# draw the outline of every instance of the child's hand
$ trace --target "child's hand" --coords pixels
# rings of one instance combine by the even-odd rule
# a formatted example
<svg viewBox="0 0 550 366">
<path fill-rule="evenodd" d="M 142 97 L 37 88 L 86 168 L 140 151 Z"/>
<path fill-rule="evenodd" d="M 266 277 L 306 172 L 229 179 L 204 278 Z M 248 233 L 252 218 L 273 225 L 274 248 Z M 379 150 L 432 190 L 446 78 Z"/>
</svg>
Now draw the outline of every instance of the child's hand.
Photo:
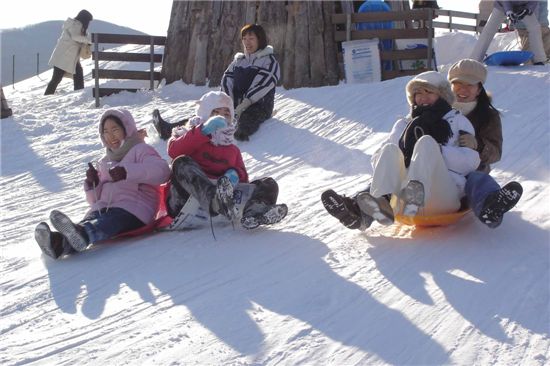
<svg viewBox="0 0 550 366">
<path fill-rule="evenodd" d="M 97 186 L 99 182 L 99 178 L 97 170 L 94 167 L 92 163 L 88 163 L 88 168 L 86 172 L 86 177 L 85 181 L 89 187 L 93 187 Z"/>
<path fill-rule="evenodd" d="M 147 130 L 144 128 L 137 130 L 137 132 L 139 137 L 143 140 L 147 137 L 148 137 Z"/>
<path fill-rule="evenodd" d="M 227 123 L 224 117 L 219 116 L 215 116 L 210 118 L 205 122 L 202 124 L 201 131 L 203 135 L 210 135 L 216 131 L 216 130 L 227 127 Z"/>
<path fill-rule="evenodd" d="M 122 180 L 125 180 L 127 176 L 127 173 L 124 167 L 120 166 L 117 166 L 110 169 L 109 168 L 109 173 L 114 183 L 115 182 Z"/>
<path fill-rule="evenodd" d="M 188 130 L 186 127 L 182 126 L 178 126 L 174 128 L 173 127 L 171 134 L 172 137 L 175 138 L 185 135 L 188 131 Z"/>
</svg>

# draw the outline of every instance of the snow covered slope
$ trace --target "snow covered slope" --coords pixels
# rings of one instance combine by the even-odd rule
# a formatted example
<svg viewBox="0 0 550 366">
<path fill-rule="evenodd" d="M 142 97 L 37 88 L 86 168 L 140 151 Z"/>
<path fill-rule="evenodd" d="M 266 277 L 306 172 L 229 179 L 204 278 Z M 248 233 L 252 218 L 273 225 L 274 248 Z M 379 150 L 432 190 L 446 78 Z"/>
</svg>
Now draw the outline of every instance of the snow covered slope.
<svg viewBox="0 0 550 366">
<path fill-rule="evenodd" d="M 470 216 L 455 226 L 414 231 L 401 225 L 384 228 L 375 224 L 365 233 L 347 230 L 325 212 L 318 197 L 327 187 L 350 195 L 367 184 L 371 177 L 370 156 L 398 117 L 407 113 L 404 89 L 409 77 L 379 83 L 277 91 L 275 117 L 265 123 L 249 142 L 239 143 L 251 177 L 272 176 L 280 183 L 280 201 L 289 204 L 289 216 L 280 224 L 249 232 L 229 226 L 215 227 L 217 242 L 208 229 L 178 233 L 159 233 L 98 246 L 86 252 L 58 262 L 43 257 L 33 238 L 34 225 L 47 218 L 51 209 L 61 209 L 74 219 L 80 219 L 87 208 L 80 188 L 87 163 L 102 155 L 96 125 L 103 110 L 114 105 L 130 109 L 141 127 L 150 127 L 150 113 L 157 107 L 168 121 L 192 115 L 193 101 L 209 89 L 174 83 L 152 92 L 125 93 L 102 99 L 102 108 L 95 109 L 88 75 L 84 91 L 74 92 L 65 80 L 55 96 L 42 96 L 46 85 L 36 77 L 17 84 L 16 90 L 4 89 L 15 116 L 1 121 L 1 257 L 0 362 L 4 365 L 43 364 L 103 365 L 108 364 L 161 365 L 206 364 L 362 365 L 370 364 L 421 365 L 542 365 L 550 363 L 550 260 L 550 152 L 550 67 L 490 68 L 487 86 L 503 116 L 504 156 L 492 172 L 500 183 L 518 179 L 526 190 L 518 206 L 506 215 L 502 226 L 492 231 Z M 166 157 L 166 145 L 151 134 L 150 142 Z"/>
</svg>

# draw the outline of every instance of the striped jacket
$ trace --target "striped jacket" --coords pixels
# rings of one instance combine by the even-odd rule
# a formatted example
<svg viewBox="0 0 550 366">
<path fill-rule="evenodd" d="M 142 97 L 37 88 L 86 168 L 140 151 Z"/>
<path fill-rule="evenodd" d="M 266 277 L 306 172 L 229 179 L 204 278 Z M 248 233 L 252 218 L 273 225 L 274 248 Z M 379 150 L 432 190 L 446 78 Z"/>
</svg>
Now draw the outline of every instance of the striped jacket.
<svg viewBox="0 0 550 366">
<path fill-rule="evenodd" d="M 233 99 L 235 108 L 244 98 L 248 98 L 252 103 L 256 103 L 266 96 L 274 98 L 274 91 L 280 77 L 280 68 L 278 63 L 273 54 L 273 49 L 271 45 L 252 54 L 237 53 L 234 58 L 233 62 L 227 68 L 222 78 L 222 90 Z"/>
</svg>

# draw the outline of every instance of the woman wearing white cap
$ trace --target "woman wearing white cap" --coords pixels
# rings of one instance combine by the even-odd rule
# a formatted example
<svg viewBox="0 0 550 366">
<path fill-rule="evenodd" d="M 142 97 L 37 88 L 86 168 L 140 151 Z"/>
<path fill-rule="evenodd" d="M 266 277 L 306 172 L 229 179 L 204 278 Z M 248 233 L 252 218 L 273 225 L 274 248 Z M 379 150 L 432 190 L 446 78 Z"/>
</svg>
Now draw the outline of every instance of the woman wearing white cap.
<svg viewBox="0 0 550 366">
<path fill-rule="evenodd" d="M 394 125 L 387 139 L 372 157 L 372 163 L 374 171 L 370 192 L 361 192 L 354 198 L 341 196 L 330 190 L 323 193 L 321 199 L 328 212 L 340 220 L 343 225 L 349 228 L 363 229 L 369 226 L 373 219 L 384 225 L 391 225 L 394 220 L 394 212 L 401 212 L 407 216 L 414 216 L 418 213 L 426 215 L 436 215 L 459 211 L 464 193 L 465 176 L 477 168 L 480 161 L 478 152 L 466 146 L 458 146 L 460 131 L 466 131 L 471 134 L 475 134 L 472 124 L 459 112 L 451 108 L 454 98 L 450 85 L 444 76 L 434 70 L 416 75 L 406 86 L 407 97 L 411 110 L 410 115 L 397 121 Z"/>
<path fill-rule="evenodd" d="M 474 59 L 464 59 L 453 64 L 449 70 L 448 75 L 456 101 L 452 106 L 467 117 L 475 128 L 475 135 L 467 134 L 461 135 L 459 139 L 460 146 L 466 146 L 478 151 L 481 161 L 476 171 L 468 174 L 465 190 L 469 205 L 479 219 L 489 227 L 494 228 L 501 225 L 503 214 L 515 206 L 522 194 L 522 186 L 517 182 L 510 182 L 501 188 L 495 180 L 488 174 L 491 169 L 490 164 L 500 161 L 502 153 L 502 127 L 499 113 L 491 103 L 491 99 L 484 87 L 487 75 L 487 70 L 484 65 Z"/>
</svg>

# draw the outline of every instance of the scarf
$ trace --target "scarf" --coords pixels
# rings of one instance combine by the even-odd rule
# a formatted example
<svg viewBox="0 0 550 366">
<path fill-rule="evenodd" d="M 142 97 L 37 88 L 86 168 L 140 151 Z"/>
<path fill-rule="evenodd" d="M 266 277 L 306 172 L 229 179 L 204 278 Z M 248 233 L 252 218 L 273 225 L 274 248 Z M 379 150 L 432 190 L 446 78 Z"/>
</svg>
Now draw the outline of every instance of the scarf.
<svg viewBox="0 0 550 366">
<path fill-rule="evenodd" d="M 139 136 L 137 132 L 132 135 L 126 138 L 118 149 L 114 149 L 106 148 L 106 155 L 109 160 L 113 161 L 120 162 L 131 148 L 138 144 L 144 142 L 143 138 Z"/>
<path fill-rule="evenodd" d="M 412 157 L 414 146 L 417 140 L 424 135 L 430 135 L 434 140 L 440 144 L 446 144 L 453 134 L 449 123 L 442 117 L 452 109 L 448 102 L 440 97 L 433 105 L 425 106 L 413 106 L 411 115 L 412 119 L 406 127 L 399 141 L 399 146 L 404 156 L 405 162 L 405 166 L 408 167 Z"/>
<path fill-rule="evenodd" d="M 477 105 L 477 100 L 475 100 L 471 102 L 456 102 L 453 104 L 453 108 L 457 110 L 463 114 L 465 116 L 466 116 L 474 110 Z"/>
<path fill-rule="evenodd" d="M 211 134 L 211 143 L 215 146 L 226 146 L 234 144 L 234 137 L 235 127 L 231 126 L 226 127 L 218 129 Z"/>
</svg>

